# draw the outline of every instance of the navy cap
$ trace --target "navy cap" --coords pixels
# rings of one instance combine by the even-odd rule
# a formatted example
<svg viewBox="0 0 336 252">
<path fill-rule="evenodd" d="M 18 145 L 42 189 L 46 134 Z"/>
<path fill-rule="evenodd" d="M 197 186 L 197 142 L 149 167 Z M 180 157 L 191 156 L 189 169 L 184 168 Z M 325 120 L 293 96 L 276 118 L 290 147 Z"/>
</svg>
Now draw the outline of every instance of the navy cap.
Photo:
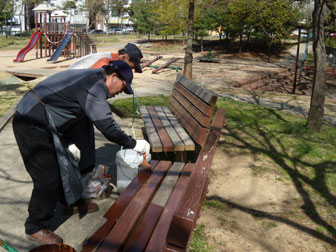
<svg viewBox="0 0 336 252">
<path fill-rule="evenodd" d="M 132 91 L 131 85 L 133 78 L 133 72 L 130 66 L 125 62 L 121 60 L 116 60 L 114 61 L 110 61 L 108 66 L 115 70 L 126 82 L 126 87 L 123 91 L 127 94 L 133 94 L 133 89 Z"/>
<path fill-rule="evenodd" d="M 142 73 L 142 69 L 140 65 L 140 61 L 143 56 L 141 51 L 135 44 L 129 43 L 124 47 L 124 49 L 128 55 L 130 60 L 135 63 L 135 72 Z"/>
</svg>

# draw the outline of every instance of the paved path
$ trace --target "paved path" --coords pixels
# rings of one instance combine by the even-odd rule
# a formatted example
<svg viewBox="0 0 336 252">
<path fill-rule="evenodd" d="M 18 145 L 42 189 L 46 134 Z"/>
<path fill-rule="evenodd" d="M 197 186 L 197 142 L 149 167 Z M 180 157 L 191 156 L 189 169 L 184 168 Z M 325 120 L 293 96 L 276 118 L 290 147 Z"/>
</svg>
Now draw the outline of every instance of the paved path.
<svg viewBox="0 0 336 252">
<path fill-rule="evenodd" d="M 27 210 L 33 185 L 30 177 L 25 169 L 13 134 L 11 121 L 0 132 L 1 145 L 0 143 L 0 189 L 1 193 L 0 200 L 0 207 L 1 211 L 0 218 L 0 238 L 20 252 L 27 252 L 37 245 L 26 239 L 24 231 L 24 223 L 28 214 Z M 106 220 L 102 217 L 107 210 L 118 196 L 114 186 L 114 192 L 110 198 L 97 202 L 100 208 L 98 212 L 81 217 L 77 214 L 70 217 L 62 215 L 61 210 L 61 206 L 58 205 L 56 210 L 52 228 L 55 232 L 63 237 L 65 243 L 70 245 L 79 251 L 82 242 L 94 232 Z M 104 136 L 96 131 L 96 149 L 97 163 L 108 165 L 111 167 L 110 173 L 112 177 L 112 182 L 116 185 L 116 168 L 114 164 L 115 153 L 121 148 L 117 145 L 113 144 L 106 140 Z M 123 120 L 117 119 L 122 128 L 129 133 L 130 120 Z M 141 122 L 136 122 L 136 130 L 137 138 L 141 138 Z"/>
</svg>

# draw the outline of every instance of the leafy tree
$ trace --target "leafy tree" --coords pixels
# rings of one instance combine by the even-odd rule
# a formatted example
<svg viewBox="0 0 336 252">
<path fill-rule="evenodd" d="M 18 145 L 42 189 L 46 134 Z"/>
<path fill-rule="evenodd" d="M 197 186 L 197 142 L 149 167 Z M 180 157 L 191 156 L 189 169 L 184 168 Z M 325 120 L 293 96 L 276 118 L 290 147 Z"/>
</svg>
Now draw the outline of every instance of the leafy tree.
<svg viewBox="0 0 336 252">
<path fill-rule="evenodd" d="M 131 19 L 137 32 L 141 32 L 147 34 L 148 34 L 148 40 L 150 40 L 150 35 L 153 30 L 155 30 L 155 25 L 156 27 L 154 16 L 153 18 L 153 13 L 154 3 L 150 1 L 142 0 L 136 0 L 138 1 L 133 1 L 131 5 Z"/>
<path fill-rule="evenodd" d="M 96 16 L 99 14 L 101 14 L 105 16 L 106 11 L 105 4 L 103 0 L 87 0 L 85 3 L 85 10 L 88 11 L 89 15 L 89 30 L 94 29 L 96 20 Z"/>
<path fill-rule="evenodd" d="M 184 33 L 186 30 L 186 24 L 188 20 L 187 17 L 188 5 L 188 1 L 184 0 L 160 0 L 155 2 L 155 6 L 153 10 L 154 16 L 156 21 L 160 28 L 159 32 L 163 35 L 175 35 L 180 33 Z"/>
<path fill-rule="evenodd" d="M 0 21 L 2 25 L 7 25 L 9 19 L 11 19 L 13 17 L 14 5 L 11 1 L 0 0 L 0 7 L 2 11 L 0 11 Z"/>
</svg>

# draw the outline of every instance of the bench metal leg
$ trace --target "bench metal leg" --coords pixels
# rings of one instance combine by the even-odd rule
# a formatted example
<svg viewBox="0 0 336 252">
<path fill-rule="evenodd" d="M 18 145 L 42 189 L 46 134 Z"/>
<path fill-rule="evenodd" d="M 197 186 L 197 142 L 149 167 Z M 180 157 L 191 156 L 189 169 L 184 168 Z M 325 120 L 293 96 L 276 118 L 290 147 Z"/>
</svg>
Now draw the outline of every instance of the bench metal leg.
<svg viewBox="0 0 336 252">
<path fill-rule="evenodd" d="M 179 162 L 186 163 L 187 159 L 187 152 L 185 151 L 176 151 L 175 154 L 175 162 Z"/>
</svg>

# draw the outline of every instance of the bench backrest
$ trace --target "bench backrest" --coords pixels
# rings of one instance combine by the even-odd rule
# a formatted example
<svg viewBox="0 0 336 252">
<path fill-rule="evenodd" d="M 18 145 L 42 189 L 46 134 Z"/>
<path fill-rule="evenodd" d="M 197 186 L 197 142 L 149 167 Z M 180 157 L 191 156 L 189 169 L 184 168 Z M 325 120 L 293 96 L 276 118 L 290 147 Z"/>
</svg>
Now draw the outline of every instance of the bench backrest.
<svg viewBox="0 0 336 252">
<path fill-rule="evenodd" d="M 217 95 L 197 85 L 193 82 L 187 79 L 181 75 L 177 75 L 177 77 L 169 102 L 169 107 L 170 109 L 188 132 L 195 142 L 202 146 L 204 145 L 206 137 L 205 137 L 208 131 L 213 113 L 214 113 L 214 107 L 216 103 L 217 99 Z"/>
</svg>

